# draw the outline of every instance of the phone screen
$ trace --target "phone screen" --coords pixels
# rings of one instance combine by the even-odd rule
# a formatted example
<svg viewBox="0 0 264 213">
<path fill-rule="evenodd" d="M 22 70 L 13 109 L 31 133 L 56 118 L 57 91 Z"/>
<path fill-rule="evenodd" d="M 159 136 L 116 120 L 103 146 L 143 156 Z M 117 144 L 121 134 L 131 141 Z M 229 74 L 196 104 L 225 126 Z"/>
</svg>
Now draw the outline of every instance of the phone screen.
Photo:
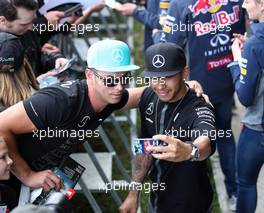
<svg viewBox="0 0 264 213">
<path fill-rule="evenodd" d="M 166 146 L 167 144 L 161 141 L 152 139 L 153 138 L 137 138 L 133 140 L 133 148 L 134 154 L 144 154 L 149 155 L 147 154 L 151 154 L 154 152 L 146 150 L 146 148 L 149 146 Z"/>
</svg>

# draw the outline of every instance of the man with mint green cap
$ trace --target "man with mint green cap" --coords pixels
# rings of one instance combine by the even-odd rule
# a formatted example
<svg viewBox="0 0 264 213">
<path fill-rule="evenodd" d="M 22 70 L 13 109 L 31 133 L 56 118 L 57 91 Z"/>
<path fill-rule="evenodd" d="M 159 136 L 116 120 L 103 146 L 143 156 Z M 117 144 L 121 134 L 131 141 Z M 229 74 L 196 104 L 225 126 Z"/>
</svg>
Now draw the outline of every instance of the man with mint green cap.
<svg viewBox="0 0 264 213">
<path fill-rule="evenodd" d="M 87 56 L 87 63 L 89 68 L 91 68 L 107 72 L 130 72 L 130 71 L 139 69 L 139 67 L 135 65 L 131 65 L 130 62 L 130 51 L 128 47 L 124 42 L 120 41 L 107 39 L 96 43 L 90 47 Z"/>
<path fill-rule="evenodd" d="M 128 91 L 125 87 L 129 79 L 130 72 L 139 68 L 138 66 L 130 64 L 130 51 L 127 45 L 123 42 L 115 40 L 103 40 L 94 44 L 89 48 L 87 57 L 88 67 L 85 71 L 86 80 L 68 81 L 45 88 L 37 92 L 30 98 L 11 107 L 0 113 L 0 135 L 4 138 L 8 145 L 10 155 L 14 162 L 12 169 L 12 173 L 22 182 L 29 187 L 36 188 L 42 187 L 46 191 L 52 189 L 59 190 L 63 185 L 60 179 L 51 170 L 71 154 L 79 144 L 83 143 L 85 138 L 94 137 L 99 137 L 99 133 L 96 129 L 113 111 L 126 107 L 136 107 L 143 89 L 139 88 Z M 13 180 L 10 185 L 15 185 Z"/>
</svg>

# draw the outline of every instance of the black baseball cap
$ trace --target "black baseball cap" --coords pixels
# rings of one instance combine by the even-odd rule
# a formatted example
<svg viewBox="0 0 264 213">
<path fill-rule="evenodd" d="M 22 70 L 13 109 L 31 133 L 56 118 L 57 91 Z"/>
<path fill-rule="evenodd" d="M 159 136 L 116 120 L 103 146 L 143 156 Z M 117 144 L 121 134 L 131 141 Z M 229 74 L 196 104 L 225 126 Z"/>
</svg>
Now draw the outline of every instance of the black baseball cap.
<svg viewBox="0 0 264 213">
<path fill-rule="evenodd" d="M 140 76 L 145 77 L 167 77 L 175 75 L 181 72 L 181 71 L 186 65 L 186 59 L 184 51 L 181 47 L 175 44 L 170 42 L 165 42 L 167 43 L 159 43 L 151 46 L 146 50 L 145 55 L 145 69 Z"/>
<path fill-rule="evenodd" d="M 10 69 L 10 72 L 13 72 L 19 70 L 19 68 L 23 65 L 24 59 L 24 48 L 21 43 L 19 39 L 19 38 L 12 34 L 4 32 L 0 32 L 0 64 L 5 65 L 11 65 L 12 67 L 12 69 Z"/>
</svg>

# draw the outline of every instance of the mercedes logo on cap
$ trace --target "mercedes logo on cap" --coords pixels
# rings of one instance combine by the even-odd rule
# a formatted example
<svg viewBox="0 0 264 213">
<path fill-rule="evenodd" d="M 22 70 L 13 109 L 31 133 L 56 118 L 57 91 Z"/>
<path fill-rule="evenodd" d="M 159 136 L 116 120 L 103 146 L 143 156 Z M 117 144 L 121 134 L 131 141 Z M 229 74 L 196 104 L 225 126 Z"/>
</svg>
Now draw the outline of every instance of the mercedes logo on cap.
<svg viewBox="0 0 264 213">
<path fill-rule="evenodd" d="M 163 67 L 165 63 L 165 59 L 162 55 L 158 54 L 154 56 L 152 60 L 152 63 L 154 67 L 159 68 Z"/>
<path fill-rule="evenodd" d="M 124 57 L 123 51 L 120 49 L 115 49 L 114 51 L 113 49 L 112 56 L 113 61 L 118 62 L 119 62 L 123 61 Z"/>
</svg>

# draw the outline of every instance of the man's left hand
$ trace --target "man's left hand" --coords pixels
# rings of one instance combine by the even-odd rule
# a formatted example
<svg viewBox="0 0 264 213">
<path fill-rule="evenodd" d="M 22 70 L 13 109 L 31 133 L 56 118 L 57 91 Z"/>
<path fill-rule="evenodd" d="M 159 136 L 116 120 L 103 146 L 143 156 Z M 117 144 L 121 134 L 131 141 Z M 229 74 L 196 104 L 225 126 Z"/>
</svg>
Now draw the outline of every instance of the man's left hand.
<svg viewBox="0 0 264 213">
<path fill-rule="evenodd" d="M 41 52 L 49 54 L 57 53 L 60 52 L 60 49 L 57 47 L 51 44 L 47 43 L 46 43 L 42 46 L 41 51 Z"/>
<path fill-rule="evenodd" d="M 64 16 L 65 15 L 64 12 L 58 11 L 52 11 L 48 12 L 44 15 L 50 24 L 54 25 L 55 27 L 59 22 Z"/>
<path fill-rule="evenodd" d="M 192 81 L 187 81 L 185 82 L 189 85 L 190 89 L 194 90 L 197 96 L 198 97 L 202 96 L 205 100 L 207 103 L 211 104 L 210 100 L 209 99 L 208 95 L 205 94 L 201 85 L 198 81 L 194 80 L 190 80 Z"/>
<path fill-rule="evenodd" d="M 233 60 L 236 61 L 240 62 L 242 57 L 242 53 L 243 45 L 242 41 L 238 38 L 235 38 L 233 42 L 232 47 Z"/>
<path fill-rule="evenodd" d="M 67 63 L 68 59 L 64 58 L 58 58 L 57 60 L 56 58 L 55 64 L 55 68 L 58 69 L 62 67 L 63 65 Z"/>
<path fill-rule="evenodd" d="M 149 146 L 146 148 L 148 152 L 149 151 L 162 152 L 159 154 L 152 154 L 153 157 L 158 159 L 170 161 L 175 162 L 180 162 L 185 161 L 190 159 L 191 157 L 192 148 L 190 144 L 185 143 L 182 141 L 178 139 L 174 138 L 170 136 L 164 135 L 156 135 L 152 137 L 154 138 L 152 139 L 163 141 L 169 145 L 165 146 Z"/>
</svg>

